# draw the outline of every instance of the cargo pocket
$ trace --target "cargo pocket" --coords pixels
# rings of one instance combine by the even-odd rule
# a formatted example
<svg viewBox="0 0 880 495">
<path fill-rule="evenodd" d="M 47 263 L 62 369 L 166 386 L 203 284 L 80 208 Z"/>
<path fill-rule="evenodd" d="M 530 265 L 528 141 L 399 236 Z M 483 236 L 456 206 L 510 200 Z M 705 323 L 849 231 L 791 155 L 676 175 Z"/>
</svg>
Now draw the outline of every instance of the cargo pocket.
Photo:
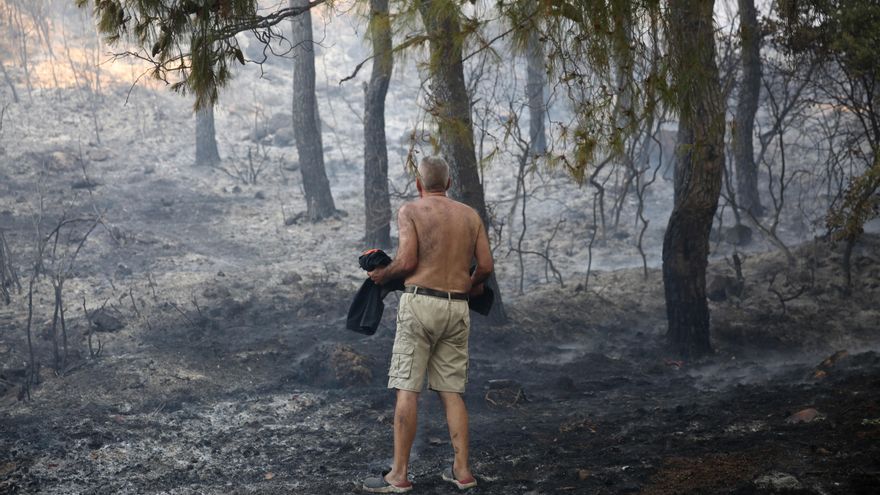
<svg viewBox="0 0 880 495">
<path fill-rule="evenodd" d="M 402 378 L 405 379 L 410 377 L 413 363 L 414 346 L 410 343 L 402 342 L 395 344 L 392 350 L 392 359 L 389 374 L 390 377 Z"/>
</svg>

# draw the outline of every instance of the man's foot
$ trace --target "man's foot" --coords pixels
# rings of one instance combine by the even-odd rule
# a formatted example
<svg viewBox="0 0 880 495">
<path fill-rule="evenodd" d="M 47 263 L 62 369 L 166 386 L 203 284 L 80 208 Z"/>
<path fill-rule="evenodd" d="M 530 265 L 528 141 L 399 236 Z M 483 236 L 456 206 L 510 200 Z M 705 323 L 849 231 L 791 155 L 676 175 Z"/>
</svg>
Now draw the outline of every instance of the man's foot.
<svg viewBox="0 0 880 495">
<path fill-rule="evenodd" d="M 463 490 L 471 488 L 477 486 L 477 481 L 471 474 L 463 478 L 459 479 L 458 480 L 454 474 L 454 470 L 451 466 L 450 469 L 442 473 L 442 480 L 453 483 L 458 489 Z"/>
<path fill-rule="evenodd" d="M 412 490 L 413 483 L 407 480 L 395 483 L 391 483 L 385 479 L 385 474 L 379 477 L 371 477 L 366 479 L 363 483 L 362 488 L 366 491 L 372 493 L 404 493 Z"/>
</svg>

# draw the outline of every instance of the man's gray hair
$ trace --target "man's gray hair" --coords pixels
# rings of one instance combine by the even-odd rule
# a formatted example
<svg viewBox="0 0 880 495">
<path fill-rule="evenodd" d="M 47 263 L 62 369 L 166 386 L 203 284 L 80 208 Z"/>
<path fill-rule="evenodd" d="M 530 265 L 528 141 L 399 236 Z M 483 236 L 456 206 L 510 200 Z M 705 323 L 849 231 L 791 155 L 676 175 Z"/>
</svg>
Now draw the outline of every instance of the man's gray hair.
<svg viewBox="0 0 880 495">
<path fill-rule="evenodd" d="M 440 156 L 424 156 L 418 167 L 419 176 L 423 189 L 428 192 L 439 192 L 446 191 L 449 180 L 449 167 L 446 161 Z"/>
</svg>

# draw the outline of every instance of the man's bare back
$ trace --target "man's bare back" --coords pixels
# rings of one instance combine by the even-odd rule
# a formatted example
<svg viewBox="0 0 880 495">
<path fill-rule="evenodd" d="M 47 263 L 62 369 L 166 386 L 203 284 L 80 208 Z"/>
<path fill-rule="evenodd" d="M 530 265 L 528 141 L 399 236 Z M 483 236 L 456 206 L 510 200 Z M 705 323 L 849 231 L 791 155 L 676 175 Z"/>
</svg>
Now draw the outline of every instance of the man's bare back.
<svg viewBox="0 0 880 495">
<path fill-rule="evenodd" d="M 433 192 L 425 191 L 420 187 L 421 199 L 403 205 L 398 212 L 399 244 L 396 257 L 390 265 L 370 272 L 370 277 L 379 285 L 391 280 L 404 277 L 405 284 L 437 290 L 475 295 L 482 293 L 482 284 L 493 270 L 493 263 L 487 235 L 479 216 L 471 207 L 446 197 L 445 190 Z M 469 273 L 472 260 L 476 260 L 476 268 L 473 274 Z"/>
<path fill-rule="evenodd" d="M 467 293 L 471 288 L 470 266 L 474 257 L 478 238 L 485 235 L 479 216 L 470 207 L 444 196 L 427 196 L 406 205 L 401 213 L 400 222 L 408 221 L 413 225 L 418 246 L 418 260 L 415 271 L 404 280 L 406 284 L 450 292 Z"/>
</svg>

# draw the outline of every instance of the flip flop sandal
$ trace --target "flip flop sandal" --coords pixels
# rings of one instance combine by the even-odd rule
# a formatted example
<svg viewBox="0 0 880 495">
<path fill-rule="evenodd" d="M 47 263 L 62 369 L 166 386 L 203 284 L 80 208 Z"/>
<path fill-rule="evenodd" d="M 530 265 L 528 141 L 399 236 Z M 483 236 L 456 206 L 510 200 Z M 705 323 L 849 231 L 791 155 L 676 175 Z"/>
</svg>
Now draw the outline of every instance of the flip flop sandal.
<svg viewBox="0 0 880 495">
<path fill-rule="evenodd" d="M 443 472 L 441 476 L 443 480 L 452 483 L 460 490 L 465 490 L 477 486 L 477 482 L 474 477 L 470 477 L 460 480 L 456 479 L 454 475 L 454 471 L 452 467 L 447 471 Z"/>
<path fill-rule="evenodd" d="M 413 489 L 413 483 L 407 480 L 396 484 L 392 484 L 385 480 L 384 474 L 379 477 L 371 477 L 366 479 L 363 483 L 362 487 L 366 492 L 373 493 L 405 493 Z"/>
</svg>

